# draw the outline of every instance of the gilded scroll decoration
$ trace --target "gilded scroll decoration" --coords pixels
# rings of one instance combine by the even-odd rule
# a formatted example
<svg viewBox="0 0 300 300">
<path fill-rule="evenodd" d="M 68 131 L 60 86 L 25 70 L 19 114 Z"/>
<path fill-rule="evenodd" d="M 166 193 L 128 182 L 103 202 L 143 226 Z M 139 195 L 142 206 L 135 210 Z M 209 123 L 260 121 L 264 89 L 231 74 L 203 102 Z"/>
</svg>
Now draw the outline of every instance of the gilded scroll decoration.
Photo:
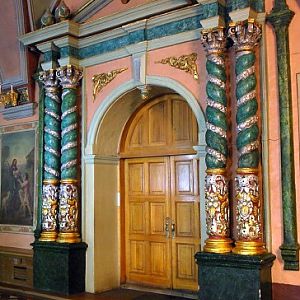
<svg viewBox="0 0 300 300">
<path fill-rule="evenodd" d="M 168 57 L 156 62 L 156 63 L 167 64 L 178 69 L 185 71 L 186 73 L 190 73 L 195 78 L 193 79 L 198 80 L 199 78 L 198 70 L 196 62 L 197 58 L 197 54 L 196 53 L 192 53 L 188 55 L 183 55 L 179 57 L 175 57 L 175 56 Z"/>
<path fill-rule="evenodd" d="M 228 151 L 227 130 L 228 126 L 227 111 L 226 83 L 227 79 L 225 67 L 225 57 L 226 43 L 225 30 L 222 26 L 208 30 L 201 31 L 201 38 L 202 44 L 207 54 L 206 59 L 207 80 L 206 87 L 207 98 L 206 117 L 207 120 L 206 125 L 207 129 L 206 136 L 206 157 L 205 159 L 207 168 L 206 172 L 205 187 L 206 228 L 209 237 L 205 242 L 204 251 L 216 253 L 226 253 L 231 252 L 232 246 L 232 241 L 229 237 L 229 199 L 228 194 L 227 165 Z"/>
<path fill-rule="evenodd" d="M 205 182 L 205 193 L 206 201 L 205 205 L 207 225 L 207 234 L 212 237 L 228 237 L 229 233 L 229 208 L 228 187 L 228 183 L 226 178 L 224 175 L 212 172 L 211 174 L 208 170 Z"/>
<path fill-rule="evenodd" d="M 119 68 L 121 69 L 112 70 L 111 72 L 105 73 L 97 74 L 92 77 L 93 85 L 93 96 L 94 102 L 98 93 L 100 93 L 102 89 L 117 77 L 117 75 L 127 70 L 129 68 Z"/>
</svg>

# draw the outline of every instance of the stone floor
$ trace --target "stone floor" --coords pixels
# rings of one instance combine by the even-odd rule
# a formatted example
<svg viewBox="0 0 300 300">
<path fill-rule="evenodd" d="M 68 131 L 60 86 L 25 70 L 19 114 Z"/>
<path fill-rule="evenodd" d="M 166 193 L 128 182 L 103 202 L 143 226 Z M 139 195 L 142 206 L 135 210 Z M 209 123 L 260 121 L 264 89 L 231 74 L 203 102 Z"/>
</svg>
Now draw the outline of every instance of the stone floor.
<svg viewBox="0 0 300 300">
<path fill-rule="evenodd" d="M 117 289 L 110 291 L 102 293 L 96 294 L 84 293 L 79 295 L 69 296 L 67 297 L 59 295 L 37 293 L 32 291 L 17 290 L 11 289 L 2 291 L 0 287 L 0 299 L 3 300 L 65 300 L 69 299 L 76 300 L 182 300 L 191 299 L 189 295 L 188 298 L 153 293 L 141 291 L 137 291 L 128 289 Z"/>
</svg>

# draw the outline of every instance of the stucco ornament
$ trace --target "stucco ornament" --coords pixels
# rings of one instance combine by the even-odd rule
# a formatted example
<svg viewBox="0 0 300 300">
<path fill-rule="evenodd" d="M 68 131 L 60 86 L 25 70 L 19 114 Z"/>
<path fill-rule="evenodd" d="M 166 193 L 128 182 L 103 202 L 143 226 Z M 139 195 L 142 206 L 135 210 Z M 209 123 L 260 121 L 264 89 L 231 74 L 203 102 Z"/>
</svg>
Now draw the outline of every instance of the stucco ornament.
<svg viewBox="0 0 300 300">
<path fill-rule="evenodd" d="M 258 176 L 251 174 L 238 174 L 235 179 L 236 185 L 236 198 L 238 202 L 237 205 L 237 233 L 239 239 L 249 240 L 253 240 L 260 239 L 262 236 L 261 228 L 262 226 L 260 218 L 261 203 L 259 197 L 259 191 Z"/>
<path fill-rule="evenodd" d="M 42 231 L 40 239 L 42 241 L 55 241 L 57 237 L 57 217 L 58 195 L 58 188 L 60 176 L 60 141 L 61 135 L 60 130 L 61 115 L 60 117 L 61 109 L 61 100 L 59 94 L 59 83 L 56 76 L 56 71 L 52 69 L 41 72 L 39 78 L 44 85 L 45 93 L 44 106 L 45 104 L 44 115 L 44 160 L 43 183 L 42 206 Z"/>
<path fill-rule="evenodd" d="M 228 184 L 226 172 L 228 152 L 227 130 L 228 124 L 227 117 L 226 78 L 225 61 L 226 41 L 225 30 L 222 26 L 208 30 L 201 31 L 201 38 L 202 44 L 207 54 L 206 68 L 207 72 L 207 76 L 206 93 L 207 93 L 206 124 L 207 129 L 206 134 L 206 164 L 207 168 L 206 172 L 205 195 L 206 221 L 206 225 L 207 233 L 209 237 L 205 243 L 204 252 L 225 253 L 232 251 L 232 241 L 229 237 L 229 211 Z"/>
<path fill-rule="evenodd" d="M 224 237 L 228 237 L 229 231 L 229 208 L 228 189 L 227 187 L 228 183 L 224 175 L 218 174 L 207 174 L 205 182 L 205 193 L 206 201 L 205 205 L 207 225 L 207 233 L 209 236 Z"/>
</svg>

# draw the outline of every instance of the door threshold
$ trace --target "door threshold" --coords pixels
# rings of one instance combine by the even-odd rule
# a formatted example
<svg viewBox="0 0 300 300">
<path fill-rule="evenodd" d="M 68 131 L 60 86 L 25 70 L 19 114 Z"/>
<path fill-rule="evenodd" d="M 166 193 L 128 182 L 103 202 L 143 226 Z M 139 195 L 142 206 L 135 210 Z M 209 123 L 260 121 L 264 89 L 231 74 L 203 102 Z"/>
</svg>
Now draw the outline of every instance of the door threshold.
<svg viewBox="0 0 300 300">
<path fill-rule="evenodd" d="M 197 292 L 184 291 L 180 290 L 164 289 L 155 288 L 137 285 L 131 284 L 125 284 L 121 285 L 121 288 L 126 289 L 153 293 L 171 296 L 178 297 L 180 297 L 188 299 L 198 299 L 198 297 Z"/>
</svg>

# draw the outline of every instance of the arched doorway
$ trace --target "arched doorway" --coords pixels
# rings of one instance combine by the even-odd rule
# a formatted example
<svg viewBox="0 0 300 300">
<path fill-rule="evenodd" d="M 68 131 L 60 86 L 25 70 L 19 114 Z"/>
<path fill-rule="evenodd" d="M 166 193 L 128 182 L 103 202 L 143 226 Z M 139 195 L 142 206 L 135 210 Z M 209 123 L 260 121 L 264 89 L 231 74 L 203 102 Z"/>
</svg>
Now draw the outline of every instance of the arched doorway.
<svg viewBox="0 0 300 300">
<path fill-rule="evenodd" d="M 120 286 L 121 265 L 120 214 L 120 188 L 118 184 L 120 180 L 120 159 L 119 152 L 122 133 L 127 122 L 132 115 L 144 102 L 141 98 L 137 83 L 132 80 L 121 85 L 103 100 L 96 111 L 87 131 L 87 136 L 83 138 L 84 148 L 82 180 L 83 184 L 82 221 L 82 233 L 84 241 L 88 243 L 86 277 L 86 291 L 93 292 L 106 290 Z M 198 128 L 198 145 L 194 147 L 197 151 L 199 159 L 199 182 L 200 202 L 204 204 L 204 200 L 205 152 L 205 118 L 198 102 L 190 91 L 176 81 L 171 79 L 157 76 L 147 76 L 147 81 L 151 89 L 150 95 L 151 99 L 163 94 L 176 93 L 184 98 L 196 117 Z M 200 214 L 201 224 L 205 223 L 205 214 L 204 205 L 200 205 Z M 201 246 L 206 238 L 205 231 L 205 225 L 201 227 Z"/>
<path fill-rule="evenodd" d="M 194 262 L 194 254 L 200 250 L 200 237 L 198 160 L 193 146 L 198 144 L 197 138 L 198 132 L 196 119 L 191 109 L 183 98 L 177 94 L 168 94 L 152 100 L 144 105 L 131 117 L 123 133 L 120 154 L 122 158 L 121 169 L 122 212 L 123 226 L 121 233 L 124 246 L 122 260 L 124 260 L 122 273 L 128 283 L 175 289 L 197 290 L 197 268 Z"/>
</svg>

